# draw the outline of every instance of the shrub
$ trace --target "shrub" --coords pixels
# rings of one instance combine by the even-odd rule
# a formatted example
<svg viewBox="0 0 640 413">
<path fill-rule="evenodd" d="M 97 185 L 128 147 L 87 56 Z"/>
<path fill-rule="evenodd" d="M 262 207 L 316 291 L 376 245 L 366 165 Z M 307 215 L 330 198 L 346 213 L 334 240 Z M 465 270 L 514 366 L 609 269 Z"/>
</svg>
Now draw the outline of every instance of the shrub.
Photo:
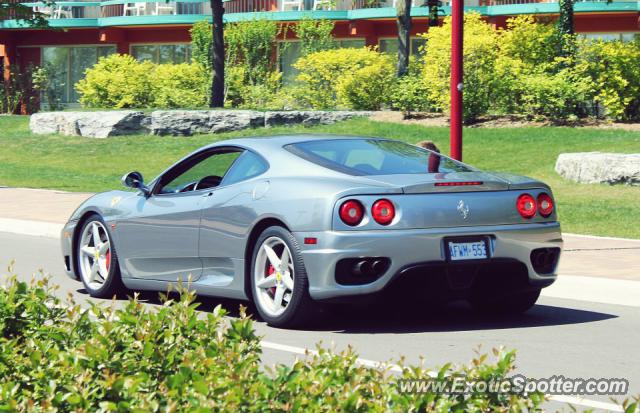
<svg viewBox="0 0 640 413">
<path fill-rule="evenodd" d="M 205 106 L 207 103 L 207 90 L 210 85 L 208 72 L 199 64 L 185 64 L 166 64 L 158 65 L 151 74 L 153 81 L 151 82 L 153 86 L 151 106 L 161 108 L 193 108 Z"/>
<path fill-rule="evenodd" d="M 87 311 L 72 302 L 65 305 L 53 295 L 54 288 L 45 279 L 27 284 L 12 277 L 0 292 L 0 411 L 146 411 L 197 412 L 220 411 L 248 412 L 281 411 L 341 411 L 360 412 L 417 411 L 516 412 L 537 410 L 544 398 L 537 393 L 527 395 L 486 393 L 454 394 L 429 391 L 415 394 L 403 393 L 398 384 L 399 379 L 427 379 L 432 372 L 420 366 L 404 366 L 399 376 L 389 374 L 385 369 L 364 367 L 356 362 L 357 355 L 350 350 L 337 354 L 320 348 L 316 356 L 264 371 L 260 361 L 261 347 L 250 320 L 242 310 L 239 318 L 224 319 L 225 311 L 219 307 L 204 315 L 198 312 L 193 293 L 180 289 L 181 296 L 165 300 L 159 307 L 145 306 L 134 297 L 119 308 L 115 306 L 93 305 Z M 495 362 L 487 362 L 486 355 L 480 355 L 467 366 L 458 367 L 447 364 L 437 372 L 436 380 L 442 382 L 458 380 L 461 373 L 472 380 L 502 379 L 513 372 L 514 352 L 495 351 Z"/>
<path fill-rule="evenodd" d="M 282 30 L 277 22 L 261 19 L 229 24 L 225 25 L 224 39 L 226 44 L 226 65 L 231 66 L 243 66 L 247 83 L 255 85 L 265 82 L 266 78 L 273 72 L 277 70 L 276 62 L 272 55 L 277 46 L 277 36 Z"/>
<path fill-rule="evenodd" d="M 190 30 L 192 61 L 200 65 L 210 74 L 212 70 L 212 47 L 213 37 L 212 26 L 208 21 L 204 20 L 194 24 Z"/>
<path fill-rule="evenodd" d="M 20 112 L 33 113 L 37 108 L 38 98 L 37 93 L 33 93 L 34 88 L 33 81 L 33 73 L 39 69 L 31 64 L 26 67 L 22 67 L 19 65 L 11 65 L 7 68 L 10 74 L 9 79 L 0 79 L 0 113 L 14 114 Z"/>
<path fill-rule="evenodd" d="M 487 113 L 491 105 L 495 85 L 498 80 L 494 74 L 495 63 L 498 53 L 496 32 L 476 13 L 467 13 L 464 17 L 465 30 L 464 35 L 464 89 L 463 98 L 464 110 L 463 117 L 465 122 L 469 123 L 474 121 L 481 115 Z M 423 79 L 428 92 L 428 97 L 436 109 L 449 112 L 450 101 L 451 17 L 446 17 L 442 26 L 432 28 L 424 36 L 427 40 L 426 50 L 427 54 L 423 70 Z"/>
<path fill-rule="evenodd" d="M 149 107 L 153 99 L 152 94 L 153 86 L 149 74 L 154 70 L 154 65 L 149 62 L 139 62 L 131 56 L 114 54 L 100 59 L 97 64 L 85 71 L 85 77 L 74 86 L 80 95 L 80 102 L 84 107 L 97 108 L 112 108 L 116 109 L 127 108 L 140 108 Z"/>
<path fill-rule="evenodd" d="M 331 49 L 335 47 L 335 42 L 332 34 L 335 24 L 332 20 L 316 19 L 306 16 L 293 27 L 293 31 L 301 42 L 301 56 L 305 56 L 311 53 Z"/>
<path fill-rule="evenodd" d="M 635 120 L 640 119 L 640 42 L 604 41 L 594 41 L 586 40 L 579 43 L 575 69 L 577 76 L 590 79 L 593 83 L 595 100 L 604 107 L 607 116 L 617 120 Z"/>
<path fill-rule="evenodd" d="M 358 49 L 346 48 L 322 51 L 313 53 L 299 59 L 293 66 L 300 71 L 296 79 L 299 87 L 297 97 L 301 105 L 317 109 L 332 109 L 338 107 L 357 109 L 379 109 L 385 101 L 393 80 L 394 72 L 394 67 L 392 58 L 373 49 L 365 48 Z"/>
<path fill-rule="evenodd" d="M 512 59 L 517 60 L 528 66 L 540 68 L 554 62 L 561 43 L 560 39 L 561 37 L 557 29 L 557 25 L 543 22 L 537 22 L 533 16 L 529 15 L 523 15 L 514 17 L 508 19 L 506 23 L 507 29 L 499 32 L 499 47 L 502 55 L 508 56 Z"/>
<path fill-rule="evenodd" d="M 41 93 L 41 98 L 48 106 L 49 110 L 55 111 L 63 109 L 64 105 L 62 103 L 62 95 L 59 88 L 54 84 L 55 68 L 52 64 L 46 64 L 35 69 L 32 74 L 33 89 Z"/>
<path fill-rule="evenodd" d="M 402 112 L 405 118 L 410 117 L 412 112 L 427 111 L 431 109 L 431 104 L 428 98 L 428 90 L 422 78 L 421 69 L 421 62 L 417 61 L 411 56 L 408 74 L 396 80 L 389 97 L 389 101 L 391 108 Z"/>
<path fill-rule="evenodd" d="M 570 70 L 566 69 L 555 74 L 542 73 L 523 76 L 514 84 L 513 93 L 518 96 L 518 104 L 513 113 L 529 115 L 549 118 L 555 120 L 566 120 L 582 112 L 581 107 L 587 99 L 591 84 L 587 80 L 573 76 Z"/>
</svg>

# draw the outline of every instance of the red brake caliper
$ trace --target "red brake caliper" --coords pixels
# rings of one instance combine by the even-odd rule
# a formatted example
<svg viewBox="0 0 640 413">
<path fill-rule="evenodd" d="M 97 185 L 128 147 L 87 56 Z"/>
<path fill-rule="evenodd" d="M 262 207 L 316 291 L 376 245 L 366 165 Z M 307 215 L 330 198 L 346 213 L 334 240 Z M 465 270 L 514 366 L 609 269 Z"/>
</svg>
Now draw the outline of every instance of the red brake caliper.
<svg viewBox="0 0 640 413">
<path fill-rule="evenodd" d="M 106 259 L 106 265 L 107 273 L 110 269 L 110 261 L 111 259 L 110 250 L 108 250 L 105 257 Z"/>
<path fill-rule="evenodd" d="M 270 264 L 267 271 L 267 277 L 273 275 L 275 272 L 275 268 Z M 272 287 L 269 289 L 272 294 L 275 295 L 276 289 L 276 287 Z"/>
</svg>

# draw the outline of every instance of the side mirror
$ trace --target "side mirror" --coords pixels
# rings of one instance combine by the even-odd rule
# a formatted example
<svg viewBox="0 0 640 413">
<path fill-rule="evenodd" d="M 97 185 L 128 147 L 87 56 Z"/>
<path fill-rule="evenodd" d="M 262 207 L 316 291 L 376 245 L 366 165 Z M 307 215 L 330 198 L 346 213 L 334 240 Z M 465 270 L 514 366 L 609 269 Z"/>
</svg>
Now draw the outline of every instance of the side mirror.
<svg viewBox="0 0 640 413">
<path fill-rule="evenodd" d="M 127 173 L 123 176 L 121 180 L 124 186 L 131 188 L 137 189 L 143 193 L 147 198 L 150 194 L 150 190 L 144 183 L 144 179 L 141 173 L 136 171 Z"/>
</svg>

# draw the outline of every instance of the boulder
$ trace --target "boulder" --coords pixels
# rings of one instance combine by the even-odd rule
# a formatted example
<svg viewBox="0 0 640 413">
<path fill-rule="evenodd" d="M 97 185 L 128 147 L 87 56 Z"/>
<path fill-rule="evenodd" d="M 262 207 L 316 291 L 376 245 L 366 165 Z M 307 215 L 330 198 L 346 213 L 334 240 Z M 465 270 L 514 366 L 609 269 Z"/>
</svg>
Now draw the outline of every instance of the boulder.
<svg viewBox="0 0 640 413">
<path fill-rule="evenodd" d="M 160 135 L 189 136 L 196 134 L 217 133 L 242 130 L 247 128 L 264 126 L 264 112 L 245 110 L 163 110 L 151 112 L 149 127 L 151 134 Z"/>
<path fill-rule="evenodd" d="M 556 172 L 565 178 L 580 183 L 598 183 L 617 184 L 640 185 L 640 154 L 624 154 L 592 152 L 585 153 L 570 153 L 560 154 L 557 160 L 555 167 Z"/>
<path fill-rule="evenodd" d="M 106 138 L 112 136 L 126 135 L 146 132 L 142 124 L 145 116 L 142 112 L 136 111 L 98 111 L 96 112 L 47 112 L 37 113 L 31 116 L 30 121 L 30 128 L 33 133 L 38 134 L 47 134 L 58 133 L 71 136 L 80 136 L 96 138 Z"/>
<path fill-rule="evenodd" d="M 265 127 L 298 124 L 308 125 L 323 124 L 329 124 L 357 117 L 366 117 L 371 116 L 372 112 L 358 111 L 269 111 L 265 113 Z"/>
<path fill-rule="evenodd" d="M 234 131 L 250 128 L 300 124 L 305 125 L 328 124 L 360 116 L 371 116 L 372 112 L 350 111 L 272 111 L 264 112 L 248 110 L 156 110 L 149 115 L 139 111 L 124 110 L 120 111 L 72 112 L 47 112 L 37 113 L 31 116 L 30 127 L 34 134 L 51 134 L 58 133 L 71 136 L 80 136 L 96 138 L 133 134 L 145 134 L 183 136 L 190 136 L 196 134 L 211 134 Z"/>
</svg>

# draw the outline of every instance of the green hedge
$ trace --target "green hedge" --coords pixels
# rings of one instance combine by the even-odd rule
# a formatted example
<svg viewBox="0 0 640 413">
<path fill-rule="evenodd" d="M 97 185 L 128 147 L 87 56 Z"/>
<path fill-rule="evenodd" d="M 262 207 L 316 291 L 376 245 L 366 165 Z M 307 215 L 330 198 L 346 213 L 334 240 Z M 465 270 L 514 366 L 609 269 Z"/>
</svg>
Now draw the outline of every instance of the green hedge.
<svg viewBox="0 0 640 413">
<path fill-rule="evenodd" d="M 209 76 L 205 69 L 198 64 L 165 64 L 157 65 L 147 61 L 139 62 L 131 56 L 114 54 L 110 56 L 101 58 L 98 63 L 91 68 L 86 70 L 85 78 L 79 81 L 75 86 L 80 95 L 80 102 L 84 107 L 121 109 L 126 108 L 192 108 L 201 107 L 206 104 L 207 91 L 209 87 Z"/>
<path fill-rule="evenodd" d="M 465 18 L 464 61 L 464 118 L 470 123 L 487 114 L 520 114 L 532 117 L 542 117 L 558 120 L 589 116 L 605 117 L 616 120 L 640 120 L 640 39 L 633 42 L 590 40 L 573 37 L 563 38 L 555 25 L 536 22 L 533 16 L 519 16 L 507 19 L 507 30 L 495 30 L 476 13 L 466 13 Z M 432 28 L 423 36 L 427 39 L 422 79 L 433 107 L 447 113 L 450 105 L 449 91 L 451 34 L 451 17 L 446 17 L 442 26 Z M 563 44 L 572 44 L 576 54 L 563 59 L 557 55 Z"/>
<path fill-rule="evenodd" d="M 45 279 L 24 283 L 12 277 L 0 291 L 0 411 L 206 412 L 213 411 L 245 412 L 288 411 L 332 412 L 337 411 L 363 412 L 416 411 L 516 412 L 537 408 L 544 399 L 541 394 L 521 395 L 478 393 L 463 395 L 427 393 L 418 395 L 402 393 L 397 385 L 398 379 L 426 378 L 429 371 L 420 366 L 404 366 L 401 375 L 392 374 L 388 369 L 367 368 L 356 363 L 356 354 L 350 351 L 337 354 L 323 349 L 316 355 L 290 365 L 278 365 L 273 369 L 264 369 L 261 364 L 261 345 L 250 320 L 242 310 L 239 318 L 225 319 L 225 311 L 219 307 L 208 313 L 199 312 L 193 294 L 183 290 L 177 298 L 164 300 L 162 305 L 155 307 L 141 304 L 135 297 L 119 305 L 114 301 L 110 306 L 94 304 L 87 310 L 74 303 L 63 303 L 53 295 L 55 288 Z M 480 356 L 467 366 L 455 367 L 447 365 L 437 372 L 437 380 L 446 381 L 460 373 L 472 379 L 502 378 L 513 370 L 514 352 L 499 351 L 493 363 Z"/>
</svg>

